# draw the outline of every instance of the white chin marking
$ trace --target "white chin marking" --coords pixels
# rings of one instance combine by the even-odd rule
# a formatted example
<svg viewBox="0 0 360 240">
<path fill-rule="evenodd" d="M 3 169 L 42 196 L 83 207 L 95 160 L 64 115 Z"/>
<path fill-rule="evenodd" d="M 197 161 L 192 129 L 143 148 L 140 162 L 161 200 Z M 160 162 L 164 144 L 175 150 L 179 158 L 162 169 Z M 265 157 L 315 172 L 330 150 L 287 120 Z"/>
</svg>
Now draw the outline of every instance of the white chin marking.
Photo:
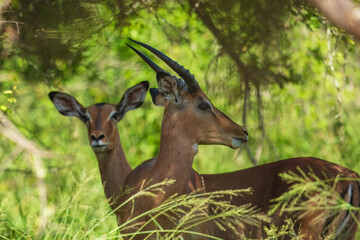
<svg viewBox="0 0 360 240">
<path fill-rule="evenodd" d="M 92 149 L 96 152 L 101 152 L 107 149 L 107 144 L 101 145 L 94 145 L 96 144 L 92 145 Z"/>
<path fill-rule="evenodd" d="M 192 149 L 193 149 L 196 155 L 198 152 L 198 144 L 196 143 L 192 145 Z"/>
<path fill-rule="evenodd" d="M 234 138 L 232 141 L 232 146 L 235 148 L 239 148 L 242 144 L 243 143 L 239 140 Z"/>
</svg>

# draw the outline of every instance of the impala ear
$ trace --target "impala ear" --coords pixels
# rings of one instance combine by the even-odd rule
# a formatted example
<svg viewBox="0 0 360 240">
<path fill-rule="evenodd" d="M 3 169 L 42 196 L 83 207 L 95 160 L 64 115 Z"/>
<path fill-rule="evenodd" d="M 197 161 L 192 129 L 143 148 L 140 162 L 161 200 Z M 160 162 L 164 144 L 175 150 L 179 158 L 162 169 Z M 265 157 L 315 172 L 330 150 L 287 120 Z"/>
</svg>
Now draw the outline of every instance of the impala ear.
<svg viewBox="0 0 360 240">
<path fill-rule="evenodd" d="M 71 117 L 74 116 L 79 118 L 83 121 L 85 114 L 85 108 L 72 96 L 65 93 L 59 92 L 54 91 L 49 93 L 49 97 L 51 101 L 52 101 L 56 108 L 62 115 Z"/>
<path fill-rule="evenodd" d="M 141 106 L 143 103 L 145 99 L 147 91 L 149 87 L 149 82 L 145 81 L 143 81 L 128 89 L 124 94 L 122 98 L 118 104 L 117 105 L 117 111 L 119 111 L 119 113 L 125 114 L 127 111 L 135 109 Z"/>
<path fill-rule="evenodd" d="M 167 104 L 168 100 L 169 99 L 167 99 L 160 94 L 159 90 L 155 88 L 152 88 L 151 87 L 150 92 L 154 105 L 161 107 L 163 107 Z"/>
<path fill-rule="evenodd" d="M 165 98 L 169 100 L 174 100 L 175 102 L 176 103 L 180 101 L 181 99 L 181 97 L 178 90 L 178 86 L 177 82 L 174 78 L 174 77 L 167 73 L 163 72 L 158 72 L 157 74 L 157 78 L 159 90 L 159 93 Z"/>
</svg>

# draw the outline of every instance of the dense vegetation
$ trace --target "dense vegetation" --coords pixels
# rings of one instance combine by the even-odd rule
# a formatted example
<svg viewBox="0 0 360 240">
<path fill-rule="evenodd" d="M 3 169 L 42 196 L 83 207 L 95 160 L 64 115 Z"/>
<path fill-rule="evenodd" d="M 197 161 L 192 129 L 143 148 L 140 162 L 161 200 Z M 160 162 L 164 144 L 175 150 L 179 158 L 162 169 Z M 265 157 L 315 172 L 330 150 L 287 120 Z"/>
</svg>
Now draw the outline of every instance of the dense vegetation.
<svg viewBox="0 0 360 240">
<path fill-rule="evenodd" d="M 201 146 L 192 166 L 201 173 L 215 173 L 231 171 L 295 156 L 313 156 L 341 164 L 360 173 L 360 129 L 356 127 L 360 119 L 360 73 L 358 69 L 360 61 L 359 43 L 329 23 L 312 8 L 297 1 L 228 1 L 227 5 L 218 1 L 92 1 L 88 2 L 64 0 L 60 1 L 0 1 L 0 112 L 9 119 L 25 138 L 15 140 L 0 126 L 0 238 L 9 239 L 86 239 L 104 239 L 117 234 L 115 217 L 111 214 L 103 193 L 95 157 L 88 143 L 86 129 L 78 119 L 60 116 L 47 96 L 49 91 L 58 90 L 70 93 L 85 105 L 103 102 L 117 103 L 127 88 L 147 79 L 152 87 L 156 87 L 155 74 L 126 45 L 129 37 L 149 44 L 164 52 L 191 70 L 213 103 L 234 120 L 247 128 L 250 138 L 246 148 L 235 150 L 220 146 Z M 143 107 L 128 113 L 118 126 L 124 149 L 132 167 L 157 155 L 163 110 L 153 105 L 149 95 Z M 46 228 L 42 227 L 41 221 L 46 221 Z"/>
</svg>

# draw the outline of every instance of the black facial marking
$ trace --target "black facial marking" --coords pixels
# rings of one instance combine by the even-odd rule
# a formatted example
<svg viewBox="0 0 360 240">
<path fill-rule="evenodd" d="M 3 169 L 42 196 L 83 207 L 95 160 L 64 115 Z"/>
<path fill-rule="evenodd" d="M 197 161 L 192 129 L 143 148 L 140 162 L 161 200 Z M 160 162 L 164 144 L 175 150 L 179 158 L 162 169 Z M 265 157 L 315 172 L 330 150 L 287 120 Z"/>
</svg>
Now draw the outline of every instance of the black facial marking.
<svg viewBox="0 0 360 240">
<path fill-rule="evenodd" d="M 99 104 L 96 104 L 97 110 L 98 111 L 97 115 L 96 124 L 94 130 L 101 130 L 102 128 L 101 123 L 102 125 L 101 112 L 101 106 L 103 105 Z"/>
<path fill-rule="evenodd" d="M 89 118 L 86 114 L 82 114 L 81 117 L 82 120 L 85 124 L 88 120 L 89 122 Z"/>
</svg>

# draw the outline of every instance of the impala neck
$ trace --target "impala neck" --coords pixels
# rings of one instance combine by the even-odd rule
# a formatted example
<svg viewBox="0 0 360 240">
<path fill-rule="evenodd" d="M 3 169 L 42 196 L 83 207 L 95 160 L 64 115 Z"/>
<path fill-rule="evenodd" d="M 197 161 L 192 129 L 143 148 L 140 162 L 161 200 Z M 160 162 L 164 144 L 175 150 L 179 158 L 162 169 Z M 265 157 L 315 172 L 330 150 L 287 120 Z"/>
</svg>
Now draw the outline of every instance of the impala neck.
<svg viewBox="0 0 360 240">
<path fill-rule="evenodd" d="M 119 197 L 120 190 L 124 182 L 127 175 L 131 172 L 131 168 L 127 160 L 121 144 L 120 138 L 116 130 L 116 134 L 117 134 L 115 147 L 113 150 L 100 153 L 95 153 L 98 161 L 101 177 L 102 183 L 104 188 L 105 194 L 108 199 L 115 198 Z"/>
<path fill-rule="evenodd" d="M 197 152 L 197 145 L 192 141 L 189 138 L 183 130 L 181 126 L 176 125 L 176 123 L 180 123 L 175 119 L 166 119 L 165 114 L 162 126 L 161 137 L 159 153 L 151 174 L 155 182 L 160 182 L 166 179 L 174 179 L 175 183 L 169 186 L 166 191 L 166 195 L 170 196 L 176 193 L 182 194 L 184 193 L 191 174 L 193 159 Z"/>
</svg>

